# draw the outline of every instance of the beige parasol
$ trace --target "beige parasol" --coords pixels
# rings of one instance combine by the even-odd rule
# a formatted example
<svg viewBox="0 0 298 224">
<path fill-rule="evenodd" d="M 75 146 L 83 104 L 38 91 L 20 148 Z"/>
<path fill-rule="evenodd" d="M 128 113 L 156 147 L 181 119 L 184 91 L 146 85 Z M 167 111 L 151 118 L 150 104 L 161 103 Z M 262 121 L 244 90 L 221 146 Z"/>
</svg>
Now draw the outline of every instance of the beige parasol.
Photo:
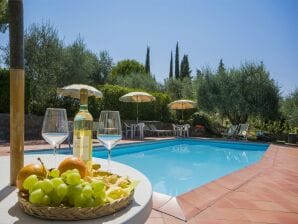
<svg viewBox="0 0 298 224">
<path fill-rule="evenodd" d="M 188 109 L 192 109 L 196 107 L 198 105 L 193 101 L 189 100 L 185 100 L 181 99 L 182 100 L 178 100 L 174 101 L 169 104 L 168 105 L 170 109 L 178 110 L 182 110 L 182 120 L 183 118 L 183 110 Z"/>
<path fill-rule="evenodd" d="M 94 96 L 97 98 L 102 98 L 103 94 L 97 89 L 93 87 L 88 85 L 78 84 L 74 84 L 70 85 L 60 88 L 57 90 L 57 94 L 60 96 L 71 96 L 69 97 L 80 99 L 80 90 L 82 89 L 86 89 L 88 92 L 88 96 Z"/>
<path fill-rule="evenodd" d="M 120 101 L 125 102 L 130 102 L 137 103 L 137 124 L 138 122 L 138 103 L 151 102 L 156 100 L 155 97 L 148 93 L 144 92 L 131 92 L 129 93 L 124 95 L 119 98 Z"/>
</svg>

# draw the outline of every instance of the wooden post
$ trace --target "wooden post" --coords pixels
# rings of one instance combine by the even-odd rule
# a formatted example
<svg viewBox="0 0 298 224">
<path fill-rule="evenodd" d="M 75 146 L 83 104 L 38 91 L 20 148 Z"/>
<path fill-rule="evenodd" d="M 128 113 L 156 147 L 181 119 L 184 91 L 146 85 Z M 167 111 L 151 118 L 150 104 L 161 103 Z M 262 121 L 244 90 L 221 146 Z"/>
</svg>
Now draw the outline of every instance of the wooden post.
<svg viewBox="0 0 298 224">
<path fill-rule="evenodd" d="M 23 167 L 24 163 L 24 56 L 23 23 L 23 4 L 22 0 L 9 0 L 8 4 L 9 22 L 9 30 L 10 52 L 10 185 L 16 185 L 16 180 L 19 170 Z"/>
</svg>

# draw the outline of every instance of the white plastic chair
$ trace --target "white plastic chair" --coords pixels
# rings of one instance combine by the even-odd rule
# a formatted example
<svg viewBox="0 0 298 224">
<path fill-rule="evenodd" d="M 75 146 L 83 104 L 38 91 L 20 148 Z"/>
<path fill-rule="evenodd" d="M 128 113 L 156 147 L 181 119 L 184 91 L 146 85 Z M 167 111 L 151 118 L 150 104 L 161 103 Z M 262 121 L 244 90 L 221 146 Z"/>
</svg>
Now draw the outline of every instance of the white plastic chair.
<svg viewBox="0 0 298 224">
<path fill-rule="evenodd" d="M 190 125 L 189 124 L 185 124 L 183 127 L 183 136 L 185 137 L 189 137 L 189 133 Z"/>
<path fill-rule="evenodd" d="M 174 124 L 172 124 L 173 130 L 174 137 L 175 136 L 179 135 L 178 134 L 178 130 L 176 125 Z"/>
<path fill-rule="evenodd" d="M 124 123 L 125 129 L 125 137 L 128 138 L 128 135 L 130 131 L 132 134 L 132 126 L 128 125 L 125 121 Z"/>
<path fill-rule="evenodd" d="M 174 133 L 176 137 L 182 136 L 183 135 L 183 131 L 184 127 L 183 125 L 178 125 L 172 124 L 173 126 Z"/>
<path fill-rule="evenodd" d="M 143 123 L 138 123 L 137 125 L 139 129 L 140 137 L 141 140 L 145 139 L 144 138 L 144 130 L 145 124 Z"/>
</svg>

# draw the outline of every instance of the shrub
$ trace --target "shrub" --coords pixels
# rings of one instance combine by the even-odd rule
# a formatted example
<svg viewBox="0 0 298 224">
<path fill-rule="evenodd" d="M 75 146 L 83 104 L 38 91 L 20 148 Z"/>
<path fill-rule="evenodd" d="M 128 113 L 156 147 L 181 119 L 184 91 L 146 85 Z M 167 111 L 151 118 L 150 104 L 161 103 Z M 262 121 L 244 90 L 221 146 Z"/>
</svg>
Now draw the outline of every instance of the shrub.
<svg viewBox="0 0 298 224">
<path fill-rule="evenodd" d="M 9 74 L 9 70 L 4 69 L 0 69 L 0 96 L 1 102 L 0 113 L 7 113 L 9 112 L 10 102 L 9 96 L 10 90 Z"/>
<path fill-rule="evenodd" d="M 9 113 L 10 109 L 10 81 L 9 70 L 7 69 L 0 69 L 0 97 L 1 101 L 0 113 Z M 25 76 L 25 113 L 29 112 L 28 111 L 28 107 L 27 106 L 30 98 L 30 94 L 29 87 L 30 83 L 28 77 Z"/>
<path fill-rule="evenodd" d="M 206 132 L 211 133 L 212 133 L 212 129 L 211 122 L 207 115 L 204 114 L 199 112 L 194 113 L 191 117 L 190 120 L 190 121 L 192 125 L 193 126 L 200 125 L 204 126 L 204 127 L 206 131 Z"/>
<path fill-rule="evenodd" d="M 115 110 L 120 111 L 121 117 L 124 120 L 136 120 L 136 103 L 126 103 L 118 101 L 120 97 L 132 91 L 141 91 L 143 90 L 129 88 L 113 85 L 105 85 L 96 87 L 103 92 L 103 99 L 96 99 L 93 97 L 89 97 L 88 108 L 95 120 L 98 120 L 101 110 Z M 49 93 L 48 101 L 41 102 L 30 100 L 29 87 L 28 89 L 29 82 L 26 82 L 26 91 L 25 96 L 26 102 L 25 104 L 26 112 L 30 111 L 30 113 L 38 115 L 44 115 L 46 108 L 50 107 L 65 108 L 67 111 L 68 118 L 71 120 L 79 110 L 79 100 L 68 97 L 57 97 L 55 92 Z M 149 103 L 139 103 L 139 119 L 146 120 L 157 120 L 166 122 L 171 120 L 171 116 L 167 105 L 170 103 L 170 97 L 166 94 L 158 92 L 151 93 L 156 99 L 156 101 Z M 0 70 L 0 90 L 1 104 L 0 113 L 9 113 L 9 70 Z"/>
<path fill-rule="evenodd" d="M 122 96 L 130 92 L 137 91 L 141 91 L 138 89 L 134 89 L 113 85 L 106 85 L 97 87 L 102 91 L 104 97 L 99 102 L 98 106 L 93 107 L 97 112 L 94 111 L 93 112 L 89 104 L 89 109 L 93 116 L 98 118 L 101 110 L 115 110 L 120 111 L 121 119 L 126 120 L 136 120 L 136 103 L 128 103 L 120 102 L 119 99 Z M 166 94 L 157 92 L 151 94 L 157 99 L 150 103 L 139 103 L 139 120 L 151 120 L 170 121 L 170 113 L 167 105 L 170 101 L 170 97 Z"/>
<path fill-rule="evenodd" d="M 287 96 L 282 102 L 282 109 L 281 107 L 284 116 L 285 116 L 293 132 L 295 128 L 298 128 L 298 88 L 296 88 L 295 91 L 294 91 Z"/>
</svg>

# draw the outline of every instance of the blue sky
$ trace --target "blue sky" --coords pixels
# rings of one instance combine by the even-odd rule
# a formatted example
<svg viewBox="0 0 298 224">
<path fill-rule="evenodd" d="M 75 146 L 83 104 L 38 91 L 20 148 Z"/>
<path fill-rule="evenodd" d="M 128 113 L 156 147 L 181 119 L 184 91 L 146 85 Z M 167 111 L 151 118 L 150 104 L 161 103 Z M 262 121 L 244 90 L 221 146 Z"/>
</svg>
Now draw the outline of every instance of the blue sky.
<svg viewBox="0 0 298 224">
<path fill-rule="evenodd" d="M 73 0 L 24 0 L 25 28 L 33 23 L 50 22 L 58 31 L 61 38 L 68 44 L 74 41 L 79 35 L 84 38 L 87 47 L 96 53 L 106 49 L 115 62 L 124 59 L 135 59 L 141 62 L 145 62 L 146 46 L 149 45 L 151 49 L 151 70 L 155 75 L 158 81 L 162 82 L 168 75 L 169 69 L 170 52 L 175 50 L 175 44 L 179 40 L 180 50 L 180 60 L 184 54 L 188 54 L 193 75 L 196 69 L 208 66 L 215 70 L 219 61 L 222 57 L 227 67 L 237 67 L 245 61 L 264 61 L 265 66 L 281 88 L 282 94 L 285 95 L 298 86 L 298 0 L 213 0 L 207 1 L 189 0 Z M 0 38 L 7 42 L 8 35 L 1 34 Z"/>
</svg>

